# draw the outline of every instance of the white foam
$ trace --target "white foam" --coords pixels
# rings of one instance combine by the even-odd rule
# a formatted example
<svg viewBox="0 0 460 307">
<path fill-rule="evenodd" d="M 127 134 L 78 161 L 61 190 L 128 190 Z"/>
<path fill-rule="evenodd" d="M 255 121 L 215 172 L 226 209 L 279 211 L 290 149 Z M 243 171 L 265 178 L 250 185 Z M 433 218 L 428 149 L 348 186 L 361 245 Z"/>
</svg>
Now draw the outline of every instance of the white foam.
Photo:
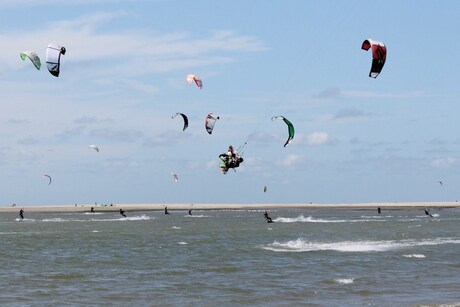
<svg viewBox="0 0 460 307">
<path fill-rule="evenodd" d="M 181 227 L 177 226 L 172 226 L 172 229 L 183 229 Z"/>
<path fill-rule="evenodd" d="M 126 218 L 124 217 L 119 220 L 122 220 L 136 221 L 143 220 L 149 220 L 152 218 L 148 216 L 146 216 L 145 214 L 140 216 L 126 217 Z"/>
<path fill-rule="evenodd" d="M 186 245 L 189 243 L 182 241 L 180 242 L 178 242 L 178 244 L 182 245 Z"/>
<path fill-rule="evenodd" d="M 332 223 L 345 222 L 345 220 L 327 220 L 316 218 L 310 217 L 312 216 L 305 217 L 301 214 L 300 216 L 292 218 L 280 217 L 278 217 L 272 221 L 275 221 L 273 222 L 290 223 L 306 222 L 317 223 Z"/>
<path fill-rule="evenodd" d="M 366 222 L 382 222 L 386 220 L 378 219 L 363 219 L 355 220 L 357 219 L 348 220 L 338 219 L 336 220 L 332 219 L 328 219 L 314 218 L 311 216 L 305 217 L 301 214 L 300 216 L 292 218 L 281 217 L 277 217 L 277 218 L 273 220 L 274 222 L 289 223 L 297 223 L 301 222 L 316 223 L 333 223 Z"/>
<path fill-rule="evenodd" d="M 95 230 L 91 231 L 94 233 L 98 233 L 100 231 Z"/>
<path fill-rule="evenodd" d="M 340 278 L 338 279 L 334 279 L 335 282 L 341 284 L 352 284 L 354 282 L 354 278 Z"/>
<path fill-rule="evenodd" d="M 62 222 L 69 221 L 62 218 L 52 218 L 50 219 L 43 219 L 42 222 Z"/>
<path fill-rule="evenodd" d="M 421 254 L 409 254 L 407 255 L 403 255 L 403 257 L 412 258 L 425 258 L 425 255 Z"/>
<path fill-rule="evenodd" d="M 202 215 L 187 215 L 184 217 L 193 218 L 201 218 L 206 217 L 210 217 L 212 216 Z"/>
<path fill-rule="evenodd" d="M 15 221 L 30 222 L 36 221 L 34 220 L 36 219 L 29 219 L 25 218 L 21 220 L 20 218 L 16 218 Z"/>
<path fill-rule="evenodd" d="M 99 222 L 101 221 L 105 222 L 110 221 L 133 221 L 150 220 L 155 218 L 144 215 L 141 215 L 143 216 L 133 216 L 123 217 L 111 219 L 91 219 L 91 221 L 95 221 Z"/>
<path fill-rule="evenodd" d="M 264 249 L 279 252 L 296 252 L 319 251 L 329 250 L 343 252 L 380 252 L 399 249 L 408 248 L 419 246 L 450 244 L 460 244 L 460 240 L 447 238 L 445 239 L 423 240 L 412 240 L 390 241 L 353 241 L 331 242 L 312 242 L 299 238 L 300 239 L 284 242 L 284 243 L 276 241 L 263 247 Z"/>
</svg>

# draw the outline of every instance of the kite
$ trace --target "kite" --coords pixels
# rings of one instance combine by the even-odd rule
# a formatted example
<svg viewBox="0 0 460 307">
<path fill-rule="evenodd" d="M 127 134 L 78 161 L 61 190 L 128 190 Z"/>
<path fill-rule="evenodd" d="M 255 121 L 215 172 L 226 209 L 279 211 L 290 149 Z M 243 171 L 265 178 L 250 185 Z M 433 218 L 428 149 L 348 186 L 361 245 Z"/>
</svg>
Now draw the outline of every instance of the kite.
<svg viewBox="0 0 460 307">
<path fill-rule="evenodd" d="M 271 118 L 272 121 L 277 119 L 281 119 L 286 123 L 288 127 L 288 131 L 289 135 L 287 140 L 284 145 L 285 148 L 291 142 L 294 137 L 295 130 L 293 124 L 283 116 L 275 116 Z"/>
<path fill-rule="evenodd" d="M 368 51 L 371 47 L 372 49 L 372 59 L 373 57 L 371 69 L 369 75 L 369 77 L 374 78 L 376 78 L 380 73 L 385 63 L 386 59 L 387 50 L 385 45 L 381 42 L 372 40 L 373 39 L 366 39 L 362 44 L 362 49 Z"/>
<path fill-rule="evenodd" d="M 95 150 L 97 152 L 99 152 L 99 148 L 95 145 L 89 145 L 89 148 L 91 148 Z"/>
<path fill-rule="evenodd" d="M 40 59 L 36 53 L 32 51 L 23 51 L 25 52 L 21 52 L 20 55 L 21 59 L 24 61 L 27 59 L 25 58 L 29 58 L 37 70 L 40 70 L 41 64 Z"/>
<path fill-rule="evenodd" d="M 178 178 L 177 174 L 176 174 L 172 172 L 171 173 L 171 174 L 173 178 L 174 182 L 178 182 Z"/>
<path fill-rule="evenodd" d="M 187 82 L 188 82 L 190 85 L 193 81 L 201 90 L 203 86 L 201 78 L 199 76 L 192 74 L 188 74 L 186 77 Z"/>
<path fill-rule="evenodd" d="M 45 174 L 44 173 L 43 177 L 47 177 L 49 181 L 48 185 L 50 185 L 52 181 L 51 177 L 49 175 Z"/>
<path fill-rule="evenodd" d="M 49 71 L 53 76 L 58 77 L 60 72 L 60 62 L 61 54 L 65 55 L 66 51 L 65 47 L 62 47 L 58 45 L 52 43 L 48 45 L 46 53 L 46 59 L 47 67 Z"/>
<path fill-rule="evenodd" d="M 186 115 L 182 113 L 176 113 L 172 115 L 172 119 L 174 119 L 177 115 L 181 115 L 183 119 L 184 123 L 183 127 L 183 131 L 185 131 L 187 129 L 188 125 L 188 119 Z"/>
<path fill-rule="evenodd" d="M 212 134 L 214 126 L 216 121 L 220 119 L 219 116 L 215 117 L 213 113 L 209 113 L 206 118 L 205 121 L 205 125 L 206 131 L 210 134 Z"/>
</svg>

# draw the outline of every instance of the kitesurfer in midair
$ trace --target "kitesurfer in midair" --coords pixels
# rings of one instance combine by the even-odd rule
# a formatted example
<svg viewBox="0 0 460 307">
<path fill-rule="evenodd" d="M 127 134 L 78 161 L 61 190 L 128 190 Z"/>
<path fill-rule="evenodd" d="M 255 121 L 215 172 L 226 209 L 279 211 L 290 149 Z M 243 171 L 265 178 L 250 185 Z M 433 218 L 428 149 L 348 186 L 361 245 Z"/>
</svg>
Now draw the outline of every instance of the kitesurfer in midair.
<svg viewBox="0 0 460 307">
<path fill-rule="evenodd" d="M 425 211 L 425 214 L 431 217 L 433 217 L 433 215 L 429 213 L 428 209 L 423 210 Z"/>
<path fill-rule="evenodd" d="M 267 211 L 265 211 L 264 214 L 265 220 L 266 218 L 267 223 L 272 223 L 273 222 L 271 218 L 271 216 L 270 218 Z"/>
<path fill-rule="evenodd" d="M 20 219 L 23 220 L 24 219 L 24 215 L 23 214 L 24 210 L 21 208 L 19 212 Z"/>
<path fill-rule="evenodd" d="M 120 208 L 119 213 L 120 211 L 120 214 L 124 217 L 126 217 L 125 212 L 125 211 Z"/>
</svg>

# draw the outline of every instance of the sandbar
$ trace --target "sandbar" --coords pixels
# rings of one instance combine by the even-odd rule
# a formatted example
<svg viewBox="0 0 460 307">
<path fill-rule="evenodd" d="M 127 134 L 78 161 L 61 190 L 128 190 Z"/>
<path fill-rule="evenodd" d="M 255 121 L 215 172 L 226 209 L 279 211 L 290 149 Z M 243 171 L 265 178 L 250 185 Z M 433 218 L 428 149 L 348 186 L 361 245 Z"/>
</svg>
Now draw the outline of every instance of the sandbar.
<svg viewBox="0 0 460 307">
<path fill-rule="evenodd" d="M 92 206 L 95 211 L 104 212 L 112 212 L 117 211 L 121 208 L 126 211 L 155 211 L 164 210 L 165 205 L 170 210 L 246 210 L 283 209 L 293 208 L 304 209 L 375 209 L 380 206 L 382 209 L 401 210 L 418 210 L 422 208 L 456 208 L 460 207 L 460 202 L 388 202 L 382 203 L 376 202 L 374 203 L 335 203 L 331 204 L 303 203 L 290 203 L 282 204 L 278 203 L 264 204 L 256 203 L 240 204 L 210 204 L 206 203 L 188 204 L 181 204 L 177 203 L 169 204 L 114 204 L 85 204 L 53 205 L 30 205 L 24 206 L 0 205 L 0 212 L 17 212 L 21 208 L 28 212 L 89 212 Z"/>
</svg>

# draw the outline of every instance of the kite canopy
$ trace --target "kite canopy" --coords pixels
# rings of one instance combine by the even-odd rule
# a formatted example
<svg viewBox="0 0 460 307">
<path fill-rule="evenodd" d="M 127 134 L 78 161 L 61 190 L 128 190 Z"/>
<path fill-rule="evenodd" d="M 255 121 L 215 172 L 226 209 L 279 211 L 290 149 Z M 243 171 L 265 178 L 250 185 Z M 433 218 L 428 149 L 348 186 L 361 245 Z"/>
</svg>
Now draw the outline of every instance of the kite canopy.
<svg viewBox="0 0 460 307">
<path fill-rule="evenodd" d="M 366 39 L 362 44 L 362 49 L 368 51 L 371 47 L 372 49 L 372 59 L 373 57 L 371 69 L 369 75 L 369 77 L 376 78 L 380 73 L 385 63 L 386 59 L 387 50 L 385 44 L 379 41 L 375 41 L 371 39 Z"/>
<path fill-rule="evenodd" d="M 23 51 L 25 52 L 21 52 L 20 55 L 21 59 L 24 61 L 27 59 L 25 58 L 29 58 L 37 70 L 40 70 L 41 64 L 40 59 L 37 54 L 33 51 Z"/>
<path fill-rule="evenodd" d="M 205 125 L 206 131 L 210 134 L 212 134 L 214 127 L 216 121 L 219 120 L 219 116 L 215 117 L 213 113 L 209 113 L 206 118 L 205 121 Z"/>
<path fill-rule="evenodd" d="M 62 47 L 58 45 L 52 43 L 48 45 L 46 53 L 46 59 L 47 67 L 49 71 L 53 76 L 58 77 L 60 72 L 60 60 L 61 54 L 65 55 L 66 51 L 65 47 Z"/>
<path fill-rule="evenodd" d="M 43 177 L 47 177 L 49 181 L 48 185 L 50 185 L 52 181 L 51 177 L 49 175 L 45 174 L 44 173 Z"/>
<path fill-rule="evenodd" d="M 287 140 L 284 145 L 285 148 L 290 142 L 291 142 L 294 137 L 295 131 L 293 124 L 283 116 L 275 116 L 271 118 L 272 121 L 277 119 L 281 119 L 286 123 L 288 127 L 288 131 L 289 135 Z"/>
<path fill-rule="evenodd" d="M 203 86 L 201 78 L 199 76 L 192 74 L 188 74 L 186 77 L 187 82 L 188 82 L 190 85 L 193 81 L 201 90 Z"/>
<path fill-rule="evenodd" d="M 174 119 L 177 115 L 181 115 L 183 119 L 184 123 L 183 127 L 183 131 L 185 131 L 188 126 L 188 119 L 186 115 L 182 113 L 176 113 L 172 115 L 172 119 Z"/>
<path fill-rule="evenodd" d="M 171 173 L 171 174 L 173 178 L 174 182 L 178 182 L 178 178 L 177 174 L 176 174 L 172 172 Z"/>
<path fill-rule="evenodd" d="M 93 149 L 97 152 L 99 152 L 99 148 L 95 145 L 89 145 L 88 147 Z"/>
</svg>

